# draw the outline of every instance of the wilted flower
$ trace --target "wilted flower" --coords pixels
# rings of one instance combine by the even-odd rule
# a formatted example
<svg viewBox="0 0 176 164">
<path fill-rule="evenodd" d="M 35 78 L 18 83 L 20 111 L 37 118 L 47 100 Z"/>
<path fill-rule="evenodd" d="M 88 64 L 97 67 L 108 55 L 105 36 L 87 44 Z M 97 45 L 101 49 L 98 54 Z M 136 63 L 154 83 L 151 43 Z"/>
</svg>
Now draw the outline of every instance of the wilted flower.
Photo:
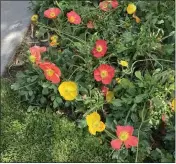
<svg viewBox="0 0 176 164">
<path fill-rule="evenodd" d="M 109 103 L 113 100 L 114 96 L 114 92 L 112 91 L 108 91 L 106 95 L 106 101 Z"/>
<path fill-rule="evenodd" d="M 92 21 L 89 21 L 87 24 L 87 28 L 92 29 L 94 28 L 94 25 Z"/>
<path fill-rule="evenodd" d="M 106 96 L 107 92 L 108 92 L 109 88 L 105 86 L 103 86 L 102 85 L 101 90 L 104 96 Z"/>
<path fill-rule="evenodd" d="M 100 2 L 99 6 L 101 10 L 105 11 L 109 11 L 111 8 L 115 8 L 114 9 L 118 7 L 118 1 L 116 0 L 107 0 Z"/>
<path fill-rule="evenodd" d="M 120 84 L 121 80 L 120 78 L 117 78 L 115 79 L 118 84 Z"/>
</svg>

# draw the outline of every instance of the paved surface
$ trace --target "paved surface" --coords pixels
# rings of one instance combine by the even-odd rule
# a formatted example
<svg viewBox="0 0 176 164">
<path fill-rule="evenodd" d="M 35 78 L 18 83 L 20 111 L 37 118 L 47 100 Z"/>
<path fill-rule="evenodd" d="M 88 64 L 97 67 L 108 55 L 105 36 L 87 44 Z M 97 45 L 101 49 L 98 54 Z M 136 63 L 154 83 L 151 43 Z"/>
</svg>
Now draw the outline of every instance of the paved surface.
<svg viewBox="0 0 176 164">
<path fill-rule="evenodd" d="M 20 44 L 21 43 L 24 36 L 27 31 L 30 22 L 30 18 L 32 14 L 30 10 L 29 11 L 28 6 L 30 6 L 29 1 L 1 1 L 1 76 L 5 70 L 5 68 L 15 54 L 15 52 L 17 48 Z"/>
</svg>

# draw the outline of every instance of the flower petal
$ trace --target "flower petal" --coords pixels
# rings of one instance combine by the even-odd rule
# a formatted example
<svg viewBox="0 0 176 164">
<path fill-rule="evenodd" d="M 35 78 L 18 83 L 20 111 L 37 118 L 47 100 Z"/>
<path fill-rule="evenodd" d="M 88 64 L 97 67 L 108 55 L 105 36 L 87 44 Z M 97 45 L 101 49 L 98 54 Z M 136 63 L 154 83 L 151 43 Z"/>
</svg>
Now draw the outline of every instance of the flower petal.
<svg viewBox="0 0 176 164">
<path fill-rule="evenodd" d="M 96 135 L 96 129 L 95 129 L 91 127 L 89 127 L 89 131 L 92 135 Z"/>
<path fill-rule="evenodd" d="M 116 140 L 112 140 L 111 143 L 111 147 L 114 149 L 119 150 L 122 144 L 122 141 L 118 139 L 114 139 Z"/>
<path fill-rule="evenodd" d="M 124 141 L 124 143 L 126 148 L 130 148 L 132 146 L 137 146 L 138 144 L 138 138 L 134 136 L 130 136 L 128 140 Z"/>
<path fill-rule="evenodd" d="M 120 133 L 125 131 L 125 132 L 129 133 L 129 136 L 132 136 L 134 129 L 132 126 L 127 126 L 129 125 L 125 126 L 116 126 L 116 133 L 119 138 L 120 134 Z"/>
<path fill-rule="evenodd" d="M 101 132 L 105 130 L 105 125 L 101 120 L 99 126 L 96 130 L 99 132 Z"/>
</svg>

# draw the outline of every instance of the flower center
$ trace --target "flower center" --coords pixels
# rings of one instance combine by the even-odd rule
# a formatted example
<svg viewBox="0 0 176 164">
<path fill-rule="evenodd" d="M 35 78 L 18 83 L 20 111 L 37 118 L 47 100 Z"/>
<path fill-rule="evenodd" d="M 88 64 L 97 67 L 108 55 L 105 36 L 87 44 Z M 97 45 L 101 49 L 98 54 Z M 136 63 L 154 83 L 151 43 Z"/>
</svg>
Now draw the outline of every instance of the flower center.
<svg viewBox="0 0 176 164">
<path fill-rule="evenodd" d="M 50 12 L 50 16 L 53 17 L 55 17 L 55 13 L 54 12 Z"/>
<path fill-rule="evenodd" d="M 121 141 L 126 141 L 129 137 L 129 133 L 127 132 L 121 132 L 119 138 Z"/>
<path fill-rule="evenodd" d="M 31 56 L 30 54 L 29 59 L 33 64 L 36 60 L 36 57 L 32 55 Z"/>
<path fill-rule="evenodd" d="M 105 71 L 101 71 L 101 77 L 103 78 L 107 77 L 108 73 L 108 72 L 104 70 Z"/>
<path fill-rule="evenodd" d="M 75 20 L 74 16 L 71 16 L 69 19 L 70 22 L 74 22 Z"/>
<path fill-rule="evenodd" d="M 108 4 L 106 2 L 104 5 L 103 3 L 103 8 L 107 8 L 108 6 Z"/>
<path fill-rule="evenodd" d="M 46 71 L 48 76 L 52 76 L 54 73 L 55 72 L 51 69 L 47 69 Z"/>
<path fill-rule="evenodd" d="M 100 52 L 104 49 L 101 48 L 103 47 L 99 45 L 99 46 L 96 47 L 96 49 L 99 53 Z"/>
</svg>

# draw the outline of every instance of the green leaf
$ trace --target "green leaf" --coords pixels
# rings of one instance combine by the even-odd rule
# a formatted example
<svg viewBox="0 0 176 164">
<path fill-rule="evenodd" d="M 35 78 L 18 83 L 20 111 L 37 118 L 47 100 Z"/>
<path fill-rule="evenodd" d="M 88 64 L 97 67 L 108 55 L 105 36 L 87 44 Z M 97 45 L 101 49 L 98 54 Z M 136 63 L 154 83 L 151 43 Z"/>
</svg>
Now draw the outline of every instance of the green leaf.
<svg viewBox="0 0 176 164">
<path fill-rule="evenodd" d="M 135 103 L 140 103 L 145 99 L 147 95 L 145 94 L 139 94 L 141 95 L 137 95 L 134 100 Z"/>
<path fill-rule="evenodd" d="M 83 120 L 79 120 L 77 121 L 78 125 L 78 128 L 83 128 L 87 126 L 87 124 L 85 119 L 81 119 Z"/>
<path fill-rule="evenodd" d="M 120 99 L 116 99 L 112 101 L 112 105 L 116 107 L 122 106 L 122 101 Z"/>
<path fill-rule="evenodd" d="M 19 89 L 20 85 L 17 83 L 15 83 L 11 85 L 11 89 L 16 91 L 17 90 Z"/>
<path fill-rule="evenodd" d="M 27 112 L 30 112 L 34 110 L 35 106 L 29 106 L 27 110 Z"/>
<path fill-rule="evenodd" d="M 42 93 L 44 95 L 48 95 L 49 91 L 48 88 L 43 88 Z"/>
<path fill-rule="evenodd" d="M 157 97 L 153 97 L 155 98 L 152 98 L 152 100 L 154 104 L 156 107 L 160 107 L 162 104 L 162 100 Z"/>
<path fill-rule="evenodd" d="M 143 81 L 143 79 L 140 71 L 136 71 L 135 74 L 136 77 L 142 81 Z"/>
</svg>

